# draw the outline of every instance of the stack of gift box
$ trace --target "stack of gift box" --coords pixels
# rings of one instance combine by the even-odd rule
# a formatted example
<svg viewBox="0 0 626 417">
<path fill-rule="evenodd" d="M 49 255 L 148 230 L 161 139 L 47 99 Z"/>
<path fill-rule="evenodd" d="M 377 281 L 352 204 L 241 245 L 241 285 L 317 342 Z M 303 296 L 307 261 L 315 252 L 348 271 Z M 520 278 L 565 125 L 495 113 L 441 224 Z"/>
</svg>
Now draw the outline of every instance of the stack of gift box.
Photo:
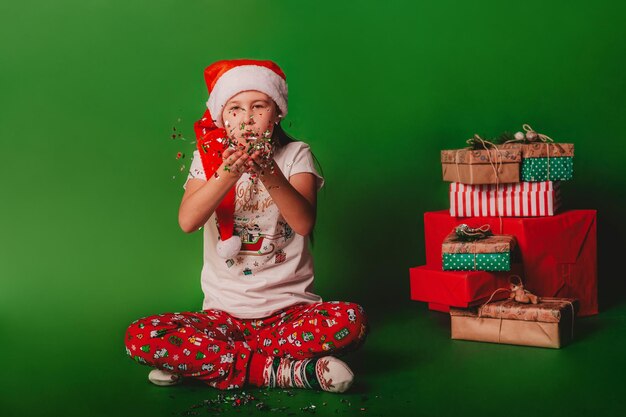
<svg viewBox="0 0 626 417">
<path fill-rule="evenodd" d="M 469 148 L 441 151 L 443 179 L 449 183 L 450 210 L 424 213 L 426 265 L 410 268 L 411 299 L 428 303 L 429 309 L 451 313 L 452 338 L 551 347 L 559 347 L 572 337 L 567 329 L 573 328 L 574 317 L 597 314 L 597 277 L 596 210 L 560 210 L 560 182 L 573 179 L 574 144 L 556 142 L 524 124 L 524 132 L 518 132 L 513 139 L 497 145 L 476 136 L 468 141 Z M 514 291 L 521 288 L 521 294 L 536 295 L 539 303 L 520 302 Z M 552 325 L 552 332 L 545 330 Z"/>
</svg>

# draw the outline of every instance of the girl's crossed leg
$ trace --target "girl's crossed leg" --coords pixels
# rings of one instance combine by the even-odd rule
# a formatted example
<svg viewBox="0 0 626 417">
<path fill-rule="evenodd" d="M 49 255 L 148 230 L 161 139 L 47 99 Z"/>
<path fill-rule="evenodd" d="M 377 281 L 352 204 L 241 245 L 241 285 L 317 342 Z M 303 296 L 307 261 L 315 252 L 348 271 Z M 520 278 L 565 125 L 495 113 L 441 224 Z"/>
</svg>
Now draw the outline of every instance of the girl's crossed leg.
<svg viewBox="0 0 626 417">
<path fill-rule="evenodd" d="M 362 307 L 358 304 L 347 302 L 332 301 L 312 304 L 292 306 L 277 314 L 261 320 L 253 320 L 239 319 L 238 324 L 244 334 L 251 348 L 256 352 L 269 356 L 297 359 L 303 359 L 328 355 L 339 356 L 356 349 L 364 342 L 368 331 L 366 315 Z"/>
<path fill-rule="evenodd" d="M 128 328 L 125 341 L 127 354 L 138 362 L 178 375 L 197 378 L 216 388 L 223 389 L 238 388 L 243 386 L 246 379 L 246 372 L 251 354 L 250 348 L 230 315 L 217 309 L 198 312 L 166 313 L 147 317 L 134 321 Z"/>
<path fill-rule="evenodd" d="M 178 375 L 197 378 L 216 388 L 222 389 L 239 388 L 246 382 L 259 386 L 291 386 L 320 388 L 327 390 L 345 389 L 339 384 L 332 385 L 332 375 L 336 381 L 347 378 L 352 379 L 352 374 L 343 362 L 331 358 L 330 369 L 328 360 L 320 361 L 314 360 L 304 361 L 300 359 L 317 358 L 326 355 L 339 355 L 355 349 L 364 342 L 367 332 L 367 321 L 362 308 L 357 304 L 345 302 L 324 302 L 310 305 L 295 305 L 264 319 L 238 319 L 220 310 L 207 310 L 195 313 L 191 312 L 159 314 L 137 320 L 129 326 L 126 337 L 126 349 L 129 356 L 139 362 Z M 291 379 L 287 374 L 293 374 L 294 367 L 301 371 L 301 378 Z"/>
</svg>

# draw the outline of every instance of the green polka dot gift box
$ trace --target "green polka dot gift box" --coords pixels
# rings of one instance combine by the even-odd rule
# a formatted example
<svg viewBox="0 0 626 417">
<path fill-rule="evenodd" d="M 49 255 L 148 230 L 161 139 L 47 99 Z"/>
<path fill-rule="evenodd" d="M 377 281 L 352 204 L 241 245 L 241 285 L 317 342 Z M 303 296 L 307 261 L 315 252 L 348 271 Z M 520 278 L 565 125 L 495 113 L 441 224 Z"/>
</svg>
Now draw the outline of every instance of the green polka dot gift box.
<svg viewBox="0 0 626 417">
<path fill-rule="evenodd" d="M 553 181 L 564 181 L 573 179 L 573 167 L 574 145 L 570 143 L 536 142 L 528 144 L 522 144 L 521 181 L 530 182 Z"/>
<path fill-rule="evenodd" d="M 443 270 L 448 271 L 510 271 L 511 267 L 511 255 L 515 247 L 516 243 L 514 236 L 510 235 L 494 235 L 478 240 L 470 242 L 459 240 L 454 232 L 447 237 L 442 244 Z"/>
</svg>

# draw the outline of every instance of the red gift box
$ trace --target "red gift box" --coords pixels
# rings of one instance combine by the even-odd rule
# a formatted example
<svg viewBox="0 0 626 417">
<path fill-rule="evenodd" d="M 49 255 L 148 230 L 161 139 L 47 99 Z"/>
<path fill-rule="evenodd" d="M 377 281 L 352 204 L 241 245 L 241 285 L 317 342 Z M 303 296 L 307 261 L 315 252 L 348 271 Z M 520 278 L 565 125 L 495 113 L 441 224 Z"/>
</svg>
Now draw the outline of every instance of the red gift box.
<svg viewBox="0 0 626 417">
<path fill-rule="evenodd" d="M 437 268 L 429 265 L 410 268 L 411 300 L 428 302 L 430 309 L 439 311 L 448 312 L 450 306 L 454 307 L 465 308 L 486 302 L 497 288 L 509 288 L 510 283 L 509 277 L 516 274 L 521 275 L 521 266 L 514 264 L 511 271 L 501 272 L 471 271 L 442 271 L 441 267 Z M 505 291 L 495 293 L 492 301 L 507 298 L 509 293 Z"/>
<path fill-rule="evenodd" d="M 426 254 L 427 265 L 436 269 L 442 269 L 442 260 L 441 243 L 454 227 L 463 222 L 474 228 L 488 223 L 494 233 L 515 235 L 517 241 L 525 273 L 524 278 L 526 288 L 538 296 L 566 298 L 577 298 L 580 302 L 579 316 L 598 314 L 597 289 L 597 241 L 596 210 L 571 210 L 549 217 L 508 218 L 488 217 L 459 218 L 451 217 L 448 210 L 424 213 Z"/>
</svg>

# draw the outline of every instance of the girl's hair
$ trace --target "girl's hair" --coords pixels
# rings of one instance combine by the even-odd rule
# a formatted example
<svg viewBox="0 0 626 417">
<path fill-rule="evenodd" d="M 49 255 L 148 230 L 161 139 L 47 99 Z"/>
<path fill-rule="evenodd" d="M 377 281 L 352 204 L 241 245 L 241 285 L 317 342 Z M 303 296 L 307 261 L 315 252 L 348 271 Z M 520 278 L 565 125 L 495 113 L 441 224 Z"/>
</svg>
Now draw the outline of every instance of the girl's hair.
<svg viewBox="0 0 626 417">
<path fill-rule="evenodd" d="M 297 140 L 287 133 L 282 127 L 280 122 L 273 128 L 273 139 L 276 140 L 281 147 L 286 145 L 289 143 L 296 141 Z M 318 169 L 323 177 L 323 170 L 319 161 L 311 151 L 317 170 Z M 312 245 L 314 244 L 314 235 L 312 230 L 309 236 L 309 238 Z"/>
<path fill-rule="evenodd" d="M 297 140 L 289 134 L 282 128 L 281 123 L 278 123 L 273 130 L 273 139 L 277 141 L 280 146 L 284 146 Z M 323 170 L 321 165 L 319 161 L 313 153 L 312 154 L 316 167 L 320 172 L 323 177 Z"/>
<path fill-rule="evenodd" d="M 273 130 L 273 135 L 275 140 L 277 140 L 277 141 L 280 146 L 284 146 L 287 144 L 295 141 L 295 139 L 291 136 L 285 132 L 281 125 L 280 121 L 275 127 Z"/>
</svg>

